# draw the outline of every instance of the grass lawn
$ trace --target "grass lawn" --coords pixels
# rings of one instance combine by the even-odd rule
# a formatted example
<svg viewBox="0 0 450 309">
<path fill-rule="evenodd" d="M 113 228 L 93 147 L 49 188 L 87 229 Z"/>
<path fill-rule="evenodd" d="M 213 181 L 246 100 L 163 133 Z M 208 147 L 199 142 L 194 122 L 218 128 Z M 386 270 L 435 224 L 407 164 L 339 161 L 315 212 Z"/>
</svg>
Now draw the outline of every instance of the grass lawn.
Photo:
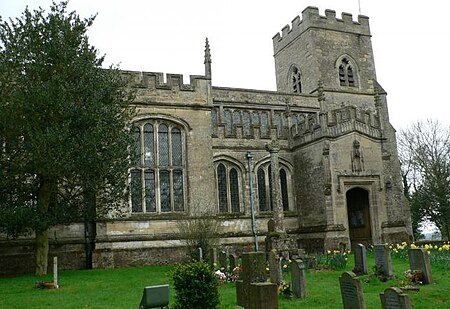
<svg viewBox="0 0 450 309">
<path fill-rule="evenodd" d="M 144 267 L 138 268 L 98 270 L 84 270 L 60 272 L 59 277 L 60 289 L 54 290 L 43 290 L 35 288 L 35 282 L 41 280 L 37 277 L 27 276 L 0 279 L 0 309 L 27 308 L 123 308 L 138 308 L 144 286 L 170 283 L 170 273 L 173 267 Z M 343 308 L 340 294 L 338 278 L 343 271 L 324 271 L 308 270 L 307 275 L 307 285 L 308 295 L 306 299 L 290 299 L 280 298 L 280 308 Z M 432 266 L 434 284 L 426 286 L 421 286 L 419 292 L 409 292 L 414 309 L 450 308 L 450 269 L 445 267 Z M 386 282 L 380 282 L 374 277 L 362 276 L 364 295 L 367 308 L 381 308 L 379 293 L 389 286 L 400 286 L 404 284 L 399 281 L 404 280 L 403 273 L 410 267 L 404 259 L 393 258 L 393 268 L 397 279 Z M 227 283 L 220 286 L 221 302 L 220 308 L 236 308 L 235 283 Z M 348 264 L 345 270 L 352 270 L 354 257 L 350 255 Z M 369 267 L 373 267 L 373 255 L 368 255 Z M 174 290 L 171 288 L 171 303 L 174 303 Z M 51 275 L 44 280 L 52 281 Z"/>
</svg>

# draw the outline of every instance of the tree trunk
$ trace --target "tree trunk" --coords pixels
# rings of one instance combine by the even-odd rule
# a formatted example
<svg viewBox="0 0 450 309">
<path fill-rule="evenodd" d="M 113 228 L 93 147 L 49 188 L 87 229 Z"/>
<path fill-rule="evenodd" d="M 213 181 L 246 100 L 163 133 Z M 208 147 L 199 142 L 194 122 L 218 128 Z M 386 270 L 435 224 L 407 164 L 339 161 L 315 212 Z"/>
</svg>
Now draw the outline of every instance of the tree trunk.
<svg viewBox="0 0 450 309">
<path fill-rule="evenodd" d="M 85 216 L 85 220 L 84 224 L 85 228 L 85 265 L 86 269 L 93 269 L 93 253 L 95 249 L 96 229 L 96 195 L 94 190 L 85 189 L 84 198 L 84 204 L 85 210 L 84 212 Z"/>
<path fill-rule="evenodd" d="M 35 242 L 36 248 L 35 254 L 36 262 L 36 268 L 35 272 L 37 276 L 42 276 L 47 274 L 48 264 L 48 255 L 49 247 L 48 234 L 48 230 L 43 230 L 45 231 L 36 231 L 36 240 L 35 238 L 36 244 Z"/>
<path fill-rule="evenodd" d="M 45 177 L 43 177 L 41 181 L 40 186 L 38 193 L 38 198 L 37 202 L 38 212 L 40 216 L 38 226 L 35 230 L 36 237 L 35 240 L 35 249 L 36 267 L 35 271 L 36 275 L 42 276 L 47 274 L 48 262 L 49 243 L 48 236 L 48 229 L 47 214 L 55 192 L 55 182 Z"/>
</svg>

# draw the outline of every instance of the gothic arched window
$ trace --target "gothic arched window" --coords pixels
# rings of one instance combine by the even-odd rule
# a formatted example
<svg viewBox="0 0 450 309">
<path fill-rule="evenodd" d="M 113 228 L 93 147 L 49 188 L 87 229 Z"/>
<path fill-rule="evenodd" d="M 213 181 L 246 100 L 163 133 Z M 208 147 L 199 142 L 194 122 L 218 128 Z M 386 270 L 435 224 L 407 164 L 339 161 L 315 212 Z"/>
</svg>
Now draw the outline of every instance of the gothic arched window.
<svg viewBox="0 0 450 309">
<path fill-rule="evenodd" d="M 184 130 L 174 123 L 164 120 L 154 119 L 139 122 L 134 124 L 136 155 L 135 165 L 131 172 L 131 179 L 130 184 L 132 213 L 154 213 L 184 211 L 185 207 L 185 164 L 184 155 L 185 143 Z"/>
<path fill-rule="evenodd" d="M 273 199 L 272 195 L 271 166 L 270 164 L 266 164 L 258 168 L 257 173 L 257 187 L 258 197 L 259 211 L 263 212 L 266 211 L 273 211 Z M 284 212 L 289 210 L 291 196 L 292 196 L 291 190 L 291 186 L 289 184 L 289 172 L 285 166 L 280 166 L 279 174 L 279 178 L 281 189 L 281 200 Z"/>
<path fill-rule="evenodd" d="M 348 58 L 343 58 L 339 66 L 339 82 L 341 86 L 344 86 L 355 87 L 355 80 L 354 69 L 351 64 Z"/>
<path fill-rule="evenodd" d="M 294 66 L 292 69 L 291 78 L 292 87 L 293 93 L 302 93 L 301 75 L 299 70 L 298 68 Z"/>
<path fill-rule="evenodd" d="M 216 165 L 216 173 L 217 181 L 218 195 L 219 213 L 236 213 L 240 212 L 240 202 L 241 198 L 240 187 L 240 174 L 238 168 L 232 164 L 227 162 L 221 162 Z"/>
</svg>

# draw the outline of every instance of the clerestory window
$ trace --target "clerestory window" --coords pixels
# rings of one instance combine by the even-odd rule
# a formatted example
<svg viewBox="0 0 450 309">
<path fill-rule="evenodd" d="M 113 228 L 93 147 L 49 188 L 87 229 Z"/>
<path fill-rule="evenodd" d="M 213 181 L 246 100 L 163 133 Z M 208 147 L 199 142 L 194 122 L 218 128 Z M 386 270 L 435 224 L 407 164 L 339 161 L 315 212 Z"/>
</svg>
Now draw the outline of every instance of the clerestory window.
<svg viewBox="0 0 450 309">
<path fill-rule="evenodd" d="M 354 70 L 350 62 L 347 58 L 343 58 L 340 65 L 339 66 L 339 81 L 341 86 L 344 86 L 355 87 L 355 75 Z"/>
<path fill-rule="evenodd" d="M 131 179 L 130 184 L 132 213 L 160 213 L 179 212 L 184 211 L 185 207 L 185 142 L 185 137 L 184 130 L 179 126 L 174 123 L 165 120 L 157 119 L 152 119 L 134 124 L 135 150 L 136 150 L 134 167 L 131 171 Z"/>
<path fill-rule="evenodd" d="M 241 185 L 240 180 L 240 173 L 238 168 L 234 165 L 230 163 L 226 162 L 219 162 L 216 166 L 216 174 L 218 193 L 217 191 L 218 197 L 219 213 L 238 213 L 241 211 L 240 202 L 241 201 L 240 194 L 240 189 Z"/>
</svg>

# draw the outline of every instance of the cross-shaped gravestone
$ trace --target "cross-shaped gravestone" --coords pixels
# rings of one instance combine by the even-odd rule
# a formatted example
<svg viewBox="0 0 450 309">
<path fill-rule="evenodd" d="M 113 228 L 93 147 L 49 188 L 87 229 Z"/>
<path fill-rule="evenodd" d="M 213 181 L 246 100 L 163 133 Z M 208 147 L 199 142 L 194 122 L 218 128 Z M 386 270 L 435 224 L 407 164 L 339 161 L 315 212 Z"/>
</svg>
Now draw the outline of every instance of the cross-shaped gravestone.
<svg viewBox="0 0 450 309">
<path fill-rule="evenodd" d="M 408 254 L 409 258 L 410 268 L 412 271 L 417 270 L 421 271 L 422 275 L 422 284 L 429 284 L 433 283 L 431 271 L 431 267 L 429 255 L 427 250 L 423 248 L 413 248 L 408 250 Z"/>
<path fill-rule="evenodd" d="M 298 259 L 293 259 L 291 265 L 291 274 L 292 286 L 292 290 L 294 297 L 299 298 L 305 298 L 307 293 L 306 292 L 306 277 L 305 266 L 302 260 Z"/>
<path fill-rule="evenodd" d="M 367 260 L 366 249 L 364 245 L 363 244 L 359 244 L 355 247 L 354 252 L 355 266 L 353 270 L 354 273 L 358 275 L 364 275 L 368 274 L 368 265 Z"/>
<path fill-rule="evenodd" d="M 394 277 L 393 273 L 391 256 L 389 247 L 387 245 L 377 244 L 378 245 L 374 245 L 374 249 L 375 265 L 377 269 L 377 272 L 381 272 L 382 275 L 388 280 L 392 279 Z"/>
<path fill-rule="evenodd" d="M 412 307 L 409 296 L 410 295 L 402 293 L 402 290 L 396 287 L 389 287 L 382 293 L 380 295 L 382 305 L 382 309 L 412 309 Z"/>
<path fill-rule="evenodd" d="M 344 309 L 365 309 L 365 305 L 363 297 L 362 285 L 357 276 L 352 272 L 345 272 L 340 276 L 339 280 L 342 299 L 343 301 Z"/>
</svg>

